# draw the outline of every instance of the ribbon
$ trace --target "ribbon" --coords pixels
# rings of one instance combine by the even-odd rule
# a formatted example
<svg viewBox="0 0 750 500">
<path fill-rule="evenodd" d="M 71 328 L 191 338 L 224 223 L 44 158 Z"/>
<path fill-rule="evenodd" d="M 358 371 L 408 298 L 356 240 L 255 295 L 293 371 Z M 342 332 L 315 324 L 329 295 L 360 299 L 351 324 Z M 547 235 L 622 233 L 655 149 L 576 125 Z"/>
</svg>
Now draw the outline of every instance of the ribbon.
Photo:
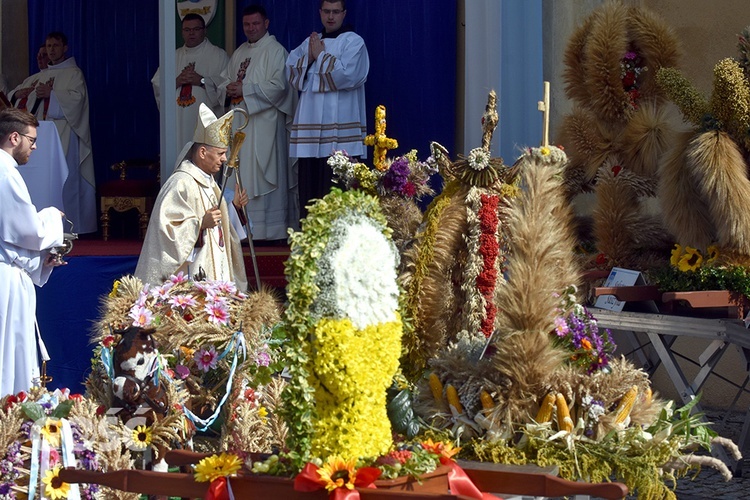
<svg viewBox="0 0 750 500">
<path fill-rule="evenodd" d="M 185 415 L 196 427 L 198 431 L 202 432 L 207 430 L 219 416 L 223 407 L 230 393 L 234 376 L 237 368 L 239 353 L 246 359 L 246 348 L 243 331 L 237 331 L 234 335 L 229 343 L 223 353 L 219 355 L 219 360 L 224 357 L 231 351 L 235 351 L 226 385 L 224 396 L 223 396 L 212 415 L 206 419 L 200 418 L 183 405 L 182 409 Z"/>
<path fill-rule="evenodd" d="M 497 496 L 481 492 L 458 464 L 454 460 L 443 465 L 448 465 L 451 469 L 448 473 L 448 481 L 451 494 L 456 495 L 461 495 L 480 500 L 499 500 Z"/>
<path fill-rule="evenodd" d="M 318 473 L 319 467 L 312 463 L 308 462 L 299 474 L 294 478 L 294 490 L 302 492 L 311 492 L 326 488 L 326 482 L 322 479 Z M 374 482 L 381 474 L 381 470 L 373 467 L 364 467 L 357 470 L 354 485 L 355 487 L 376 488 Z M 359 492 L 356 488 L 351 490 L 344 487 L 339 487 L 329 492 L 329 500 L 359 500 L 360 496 Z"/>
<path fill-rule="evenodd" d="M 61 438 L 62 462 L 65 467 L 76 467 L 76 459 L 74 453 L 75 443 L 70 422 L 64 418 L 60 420 L 61 430 Z M 80 500 L 80 492 L 78 483 L 69 483 L 69 490 L 67 498 L 69 500 Z"/>
<path fill-rule="evenodd" d="M 205 496 L 205 500 L 235 500 L 229 479 L 225 476 L 218 478 L 211 482 Z"/>
</svg>

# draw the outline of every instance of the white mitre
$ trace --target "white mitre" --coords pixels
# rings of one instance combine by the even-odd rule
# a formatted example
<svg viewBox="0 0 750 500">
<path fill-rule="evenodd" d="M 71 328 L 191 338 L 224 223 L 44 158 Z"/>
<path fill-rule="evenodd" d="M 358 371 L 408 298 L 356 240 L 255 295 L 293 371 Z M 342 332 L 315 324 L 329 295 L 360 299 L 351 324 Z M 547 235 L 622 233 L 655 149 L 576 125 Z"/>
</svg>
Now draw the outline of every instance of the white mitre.
<svg viewBox="0 0 750 500">
<path fill-rule="evenodd" d="M 231 110 L 219 118 L 217 118 L 211 109 L 202 102 L 199 107 L 199 115 L 192 141 L 186 143 L 181 152 L 177 155 L 174 169 L 178 168 L 181 163 L 187 156 L 193 144 L 199 143 L 219 148 L 228 148 L 230 143 L 234 110 Z"/>
</svg>

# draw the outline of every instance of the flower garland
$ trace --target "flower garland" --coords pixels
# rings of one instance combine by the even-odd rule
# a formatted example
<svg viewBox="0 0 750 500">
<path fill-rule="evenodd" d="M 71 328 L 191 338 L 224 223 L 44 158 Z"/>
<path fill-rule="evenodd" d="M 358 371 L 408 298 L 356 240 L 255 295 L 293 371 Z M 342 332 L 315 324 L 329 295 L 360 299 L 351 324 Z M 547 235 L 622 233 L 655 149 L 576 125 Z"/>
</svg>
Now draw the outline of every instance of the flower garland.
<svg viewBox="0 0 750 500">
<path fill-rule="evenodd" d="M 385 412 L 385 391 L 397 367 L 400 350 L 401 321 L 394 305 L 398 303 L 397 288 L 389 285 L 382 291 L 367 290 L 373 280 L 384 285 L 389 274 L 395 281 L 396 251 L 386 242 L 390 233 L 376 199 L 360 191 L 341 191 L 335 188 L 328 195 L 311 207 L 308 217 L 302 221 L 302 231 L 290 234 L 291 254 L 286 263 L 288 305 L 284 317 L 284 327 L 287 337 L 286 359 L 290 380 L 282 395 L 284 417 L 289 427 L 288 446 L 291 451 L 290 459 L 299 469 L 315 455 L 325 458 L 334 454 L 349 458 L 376 455 L 390 443 L 390 430 Z M 362 405 L 379 405 L 382 392 L 382 411 Z M 355 238 L 365 234 L 377 240 L 365 241 Z M 340 219 L 356 223 L 350 231 Z M 340 342 L 349 345 L 351 350 L 341 351 Z M 345 366 L 358 376 L 350 375 L 340 369 Z M 354 303 L 352 297 L 357 297 L 366 302 Z M 375 345 L 366 340 L 368 336 L 375 339 Z M 330 389 L 342 391 L 334 396 Z M 370 265 L 378 261 L 380 269 Z M 378 356 L 373 356 L 372 349 L 377 349 Z"/>
<path fill-rule="evenodd" d="M 639 85 L 638 81 L 642 74 L 649 69 L 643 65 L 643 59 L 637 50 L 630 48 L 624 55 L 620 62 L 621 76 L 623 88 L 628 97 L 630 107 L 634 110 L 638 109 L 638 101 L 640 98 Z"/>
</svg>

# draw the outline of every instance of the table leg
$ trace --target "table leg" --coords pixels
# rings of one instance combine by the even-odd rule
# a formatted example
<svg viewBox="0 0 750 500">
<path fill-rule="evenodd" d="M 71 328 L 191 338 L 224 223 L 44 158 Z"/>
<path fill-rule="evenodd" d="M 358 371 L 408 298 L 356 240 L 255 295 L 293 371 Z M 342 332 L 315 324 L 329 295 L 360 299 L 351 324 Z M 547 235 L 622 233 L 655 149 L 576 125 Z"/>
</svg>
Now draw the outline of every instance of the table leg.
<svg viewBox="0 0 750 500">
<path fill-rule="evenodd" d="M 109 234 L 109 221 L 110 217 L 108 208 L 103 210 L 100 218 L 101 222 L 102 230 L 102 235 L 103 241 L 107 241 Z"/>
</svg>

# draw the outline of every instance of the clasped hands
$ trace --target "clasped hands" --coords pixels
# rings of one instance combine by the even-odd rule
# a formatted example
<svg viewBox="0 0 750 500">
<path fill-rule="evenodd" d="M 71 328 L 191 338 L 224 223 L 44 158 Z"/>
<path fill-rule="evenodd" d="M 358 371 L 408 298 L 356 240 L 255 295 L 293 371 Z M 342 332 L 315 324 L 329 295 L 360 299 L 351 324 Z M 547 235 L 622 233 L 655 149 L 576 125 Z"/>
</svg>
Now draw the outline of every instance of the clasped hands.
<svg viewBox="0 0 750 500">
<path fill-rule="evenodd" d="M 184 85 L 189 85 L 200 86 L 202 76 L 195 71 L 192 66 L 188 66 L 182 70 L 182 72 L 176 77 L 176 84 L 178 88 Z"/>
<path fill-rule="evenodd" d="M 321 52 L 325 51 L 325 43 L 317 32 L 312 32 L 309 38 L 309 57 L 311 61 L 317 59 Z"/>
</svg>

